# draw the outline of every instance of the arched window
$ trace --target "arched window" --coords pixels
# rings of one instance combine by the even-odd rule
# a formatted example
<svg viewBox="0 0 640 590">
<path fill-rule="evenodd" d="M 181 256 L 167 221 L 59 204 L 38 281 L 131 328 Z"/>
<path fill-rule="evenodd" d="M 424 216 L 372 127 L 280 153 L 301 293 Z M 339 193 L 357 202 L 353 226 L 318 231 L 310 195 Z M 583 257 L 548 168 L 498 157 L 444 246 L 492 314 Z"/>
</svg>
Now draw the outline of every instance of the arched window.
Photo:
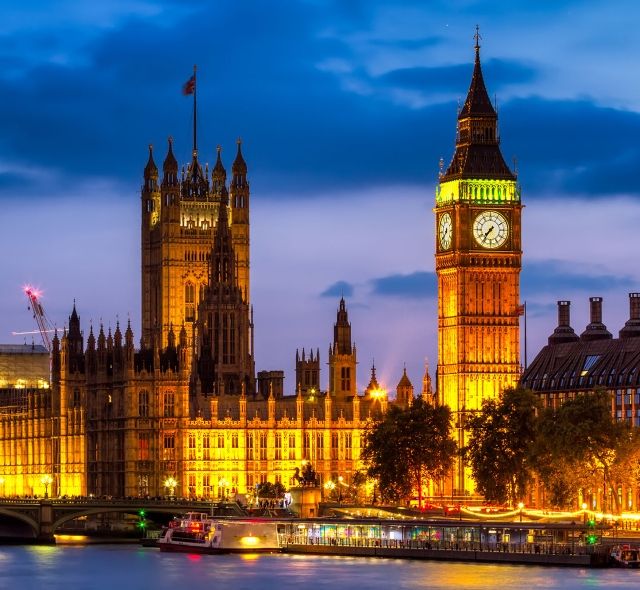
<svg viewBox="0 0 640 590">
<path fill-rule="evenodd" d="M 191 322 L 195 321 L 195 286 L 190 282 L 185 283 L 185 322 Z"/>
<path fill-rule="evenodd" d="M 144 418 L 149 417 L 149 395 L 148 391 L 144 390 L 139 392 L 138 397 L 138 413 L 139 417 Z"/>
</svg>

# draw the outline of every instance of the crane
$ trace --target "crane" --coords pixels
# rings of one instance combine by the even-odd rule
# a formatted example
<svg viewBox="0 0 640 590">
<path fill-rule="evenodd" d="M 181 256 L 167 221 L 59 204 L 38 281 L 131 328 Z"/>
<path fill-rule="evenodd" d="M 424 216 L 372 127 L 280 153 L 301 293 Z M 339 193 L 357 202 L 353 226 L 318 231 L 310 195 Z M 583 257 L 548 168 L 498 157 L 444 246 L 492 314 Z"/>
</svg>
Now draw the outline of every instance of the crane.
<svg viewBox="0 0 640 590">
<path fill-rule="evenodd" d="M 49 332 L 55 331 L 48 318 L 40 301 L 41 293 L 34 287 L 28 285 L 24 287 L 24 291 L 30 303 L 29 307 L 32 311 L 45 347 L 50 354 L 51 352 L 52 346 Z"/>
</svg>

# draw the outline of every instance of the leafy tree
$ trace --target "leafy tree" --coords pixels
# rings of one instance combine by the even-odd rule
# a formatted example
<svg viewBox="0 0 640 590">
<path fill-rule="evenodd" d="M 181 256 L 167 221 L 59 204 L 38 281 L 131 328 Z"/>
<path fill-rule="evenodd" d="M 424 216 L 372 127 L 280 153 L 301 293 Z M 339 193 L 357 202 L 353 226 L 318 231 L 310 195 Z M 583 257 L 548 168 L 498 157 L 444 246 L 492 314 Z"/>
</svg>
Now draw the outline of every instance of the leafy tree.
<svg viewBox="0 0 640 590">
<path fill-rule="evenodd" d="M 373 423 L 364 433 L 362 458 L 368 463 L 367 475 L 378 480 L 378 488 L 382 499 L 386 501 L 395 501 L 412 497 L 412 490 L 417 490 L 420 506 L 422 502 L 422 486 L 426 481 L 439 479 L 450 469 L 457 449 L 456 443 L 451 436 L 451 412 L 447 406 L 433 406 L 417 397 L 407 409 L 392 405 L 379 422 Z"/>
<path fill-rule="evenodd" d="M 265 498 L 279 498 L 283 496 L 286 491 L 282 483 L 278 482 L 274 484 L 268 481 L 260 483 L 257 487 L 257 493 L 258 497 Z"/>
<path fill-rule="evenodd" d="M 536 449 L 537 453 L 538 470 L 545 487 L 552 489 L 555 484 L 557 495 L 551 499 L 562 505 L 561 501 L 575 499 L 578 489 L 605 483 L 613 498 L 616 512 L 620 512 L 621 507 L 617 491 L 619 486 L 638 476 L 638 434 L 628 423 L 616 421 L 611 412 L 611 394 L 601 388 L 591 392 L 579 393 L 556 408 L 549 408 L 543 411 L 540 417 Z"/>
<path fill-rule="evenodd" d="M 465 456 L 470 465 L 478 491 L 488 500 L 502 503 L 507 502 L 513 505 L 524 498 L 534 476 L 531 455 L 531 449 L 535 439 L 536 412 L 539 406 L 539 400 L 535 393 L 529 390 L 519 388 L 505 390 L 500 399 L 485 401 L 480 412 L 469 419 L 467 424 L 470 432 L 469 442 L 464 451 Z"/>
</svg>

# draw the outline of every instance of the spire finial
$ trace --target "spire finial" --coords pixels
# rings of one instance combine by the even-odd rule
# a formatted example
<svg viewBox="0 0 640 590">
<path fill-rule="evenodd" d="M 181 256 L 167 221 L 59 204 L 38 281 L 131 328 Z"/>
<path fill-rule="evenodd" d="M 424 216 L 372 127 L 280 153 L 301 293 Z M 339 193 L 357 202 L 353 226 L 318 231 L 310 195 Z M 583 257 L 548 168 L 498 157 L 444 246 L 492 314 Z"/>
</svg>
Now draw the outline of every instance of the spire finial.
<svg viewBox="0 0 640 590">
<path fill-rule="evenodd" d="M 480 36 L 479 29 L 479 25 L 476 25 L 476 32 L 474 36 L 475 41 L 475 45 L 476 55 L 480 54 L 479 53 L 480 46 L 479 41 L 483 38 Z"/>
</svg>

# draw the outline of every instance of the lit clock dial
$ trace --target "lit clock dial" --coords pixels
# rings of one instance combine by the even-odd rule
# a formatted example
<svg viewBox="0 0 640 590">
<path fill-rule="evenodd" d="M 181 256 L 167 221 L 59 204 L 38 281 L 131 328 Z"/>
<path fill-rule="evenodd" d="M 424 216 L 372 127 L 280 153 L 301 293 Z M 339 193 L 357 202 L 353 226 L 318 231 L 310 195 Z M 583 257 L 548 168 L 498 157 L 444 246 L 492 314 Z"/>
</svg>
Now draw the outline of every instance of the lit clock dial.
<svg viewBox="0 0 640 590">
<path fill-rule="evenodd" d="M 476 242 L 481 246 L 485 248 L 497 248 L 503 245 L 508 237 L 508 221 L 503 215 L 495 211 L 486 211 L 479 214 L 475 219 L 473 223 L 473 235 Z"/>
<path fill-rule="evenodd" d="M 438 234 L 440 246 L 442 250 L 447 250 L 451 247 L 452 239 L 453 226 L 451 217 L 449 213 L 445 213 L 440 216 L 438 228 Z"/>
</svg>

